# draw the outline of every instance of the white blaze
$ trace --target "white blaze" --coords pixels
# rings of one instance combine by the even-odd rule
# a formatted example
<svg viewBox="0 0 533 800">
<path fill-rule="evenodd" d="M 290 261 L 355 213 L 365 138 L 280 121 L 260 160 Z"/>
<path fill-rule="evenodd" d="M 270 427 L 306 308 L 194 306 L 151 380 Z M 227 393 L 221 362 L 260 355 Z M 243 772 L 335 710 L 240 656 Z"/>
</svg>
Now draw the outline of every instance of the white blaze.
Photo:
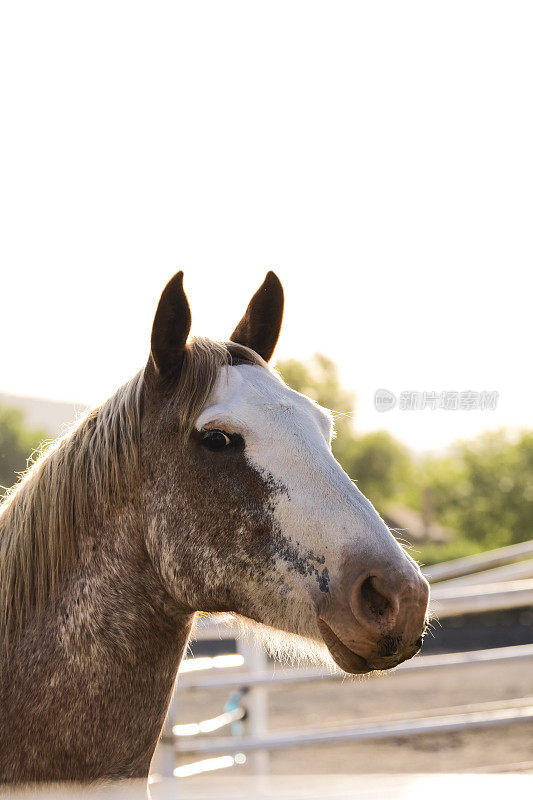
<svg viewBox="0 0 533 800">
<path fill-rule="evenodd" d="M 352 482 L 334 458 L 331 451 L 332 415 L 306 397 L 292 390 L 274 373 L 260 366 L 238 365 L 222 371 L 209 404 L 197 421 L 197 428 L 215 427 L 231 433 L 239 433 L 245 440 L 245 456 L 252 467 L 286 487 L 287 491 L 276 496 L 274 515 L 283 535 L 305 560 L 311 554 L 310 565 L 317 568 L 309 576 L 303 576 L 289 566 L 288 575 L 292 586 L 298 593 L 320 597 L 328 583 L 324 576 L 328 576 L 332 584 L 342 571 L 348 558 L 356 563 L 359 555 L 363 566 L 370 561 L 408 559 L 371 504 Z"/>
</svg>

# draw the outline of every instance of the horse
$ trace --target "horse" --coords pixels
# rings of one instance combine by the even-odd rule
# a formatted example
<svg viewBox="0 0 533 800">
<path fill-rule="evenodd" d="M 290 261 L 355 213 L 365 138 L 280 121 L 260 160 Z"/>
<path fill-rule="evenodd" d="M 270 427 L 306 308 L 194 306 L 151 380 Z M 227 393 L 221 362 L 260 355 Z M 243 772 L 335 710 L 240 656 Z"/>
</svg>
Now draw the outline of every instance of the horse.
<svg viewBox="0 0 533 800">
<path fill-rule="evenodd" d="M 337 463 L 331 452 L 332 414 L 290 388 L 268 364 L 278 339 L 285 301 L 280 280 L 270 271 L 227 343 L 190 337 L 191 314 L 180 271 L 165 286 L 154 317 L 148 361 L 142 370 L 39 457 L 4 500 L 0 510 L 0 711 L 0 779 L 6 783 L 57 781 L 95 782 L 147 777 L 196 614 L 229 613 L 275 636 L 277 630 L 302 647 L 316 650 L 350 674 L 390 669 L 419 652 L 426 627 L 429 589 L 417 565 L 396 540 L 372 505 Z"/>
</svg>

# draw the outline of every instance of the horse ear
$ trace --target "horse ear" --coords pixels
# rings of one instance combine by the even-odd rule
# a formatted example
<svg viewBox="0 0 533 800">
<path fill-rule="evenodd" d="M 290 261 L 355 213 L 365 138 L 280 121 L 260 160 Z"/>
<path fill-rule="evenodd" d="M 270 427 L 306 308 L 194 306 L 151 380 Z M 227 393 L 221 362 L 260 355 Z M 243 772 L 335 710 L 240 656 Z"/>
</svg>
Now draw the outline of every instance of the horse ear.
<svg viewBox="0 0 533 800">
<path fill-rule="evenodd" d="M 154 320 L 151 337 L 151 358 L 158 373 L 164 376 L 178 376 L 182 364 L 184 352 L 191 325 L 191 314 L 187 298 L 183 288 L 183 273 L 181 270 L 169 281 L 163 291 L 159 302 Z"/>
<path fill-rule="evenodd" d="M 266 361 L 270 360 L 278 340 L 283 316 L 284 296 L 282 285 L 275 273 L 269 270 L 263 283 L 252 298 L 242 319 L 230 337 L 230 341 L 244 345 L 255 351 Z"/>
</svg>

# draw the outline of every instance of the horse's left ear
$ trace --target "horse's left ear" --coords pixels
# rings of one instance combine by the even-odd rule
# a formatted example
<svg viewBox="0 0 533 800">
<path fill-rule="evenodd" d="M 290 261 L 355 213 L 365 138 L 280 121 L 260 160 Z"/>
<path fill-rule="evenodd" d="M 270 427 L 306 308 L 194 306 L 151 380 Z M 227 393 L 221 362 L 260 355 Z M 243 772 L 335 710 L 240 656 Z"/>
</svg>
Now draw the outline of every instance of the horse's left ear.
<svg viewBox="0 0 533 800">
<path fill-rule="evenodd" d="M 252 298 L 242 319 L 230 337 L 230 341 L 244 345 L 255 351 L 266 361 L 270 360 L 278 340 L 283 316 L 284 296 L 282 285 L 275 273 L 269 270 L 263 283 Z"/>
</svg>

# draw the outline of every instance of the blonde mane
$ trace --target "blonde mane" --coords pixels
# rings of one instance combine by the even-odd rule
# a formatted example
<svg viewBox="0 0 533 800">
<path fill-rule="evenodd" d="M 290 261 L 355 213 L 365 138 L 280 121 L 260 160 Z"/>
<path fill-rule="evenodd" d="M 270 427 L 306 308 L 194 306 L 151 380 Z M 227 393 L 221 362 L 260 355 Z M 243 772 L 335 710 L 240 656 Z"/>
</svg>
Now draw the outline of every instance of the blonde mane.
<svg viewBox="0 0 533 800">
<path fill-rule="evenodd" d="M 0 639 L 5 646 L 22 631 L 30 618 L 41 613 L 67 570 L 76 560 L 80 535 L 95 508 L 106 510 L 119 505 L 139 481 L 144 374 L 143 369 L 100 407 L 93 410 L 69 433 L 46 448 L 13 488 L 7 494 L 0 506 Z M 186 346 L 179 382 L 171 398 L 183 436 L 189 431 L 209 398 L 221 369 L 234 363 L 266 364 L 256 353 L 241 345 L 220 343 L 197 337 Z"/>
</svg>

